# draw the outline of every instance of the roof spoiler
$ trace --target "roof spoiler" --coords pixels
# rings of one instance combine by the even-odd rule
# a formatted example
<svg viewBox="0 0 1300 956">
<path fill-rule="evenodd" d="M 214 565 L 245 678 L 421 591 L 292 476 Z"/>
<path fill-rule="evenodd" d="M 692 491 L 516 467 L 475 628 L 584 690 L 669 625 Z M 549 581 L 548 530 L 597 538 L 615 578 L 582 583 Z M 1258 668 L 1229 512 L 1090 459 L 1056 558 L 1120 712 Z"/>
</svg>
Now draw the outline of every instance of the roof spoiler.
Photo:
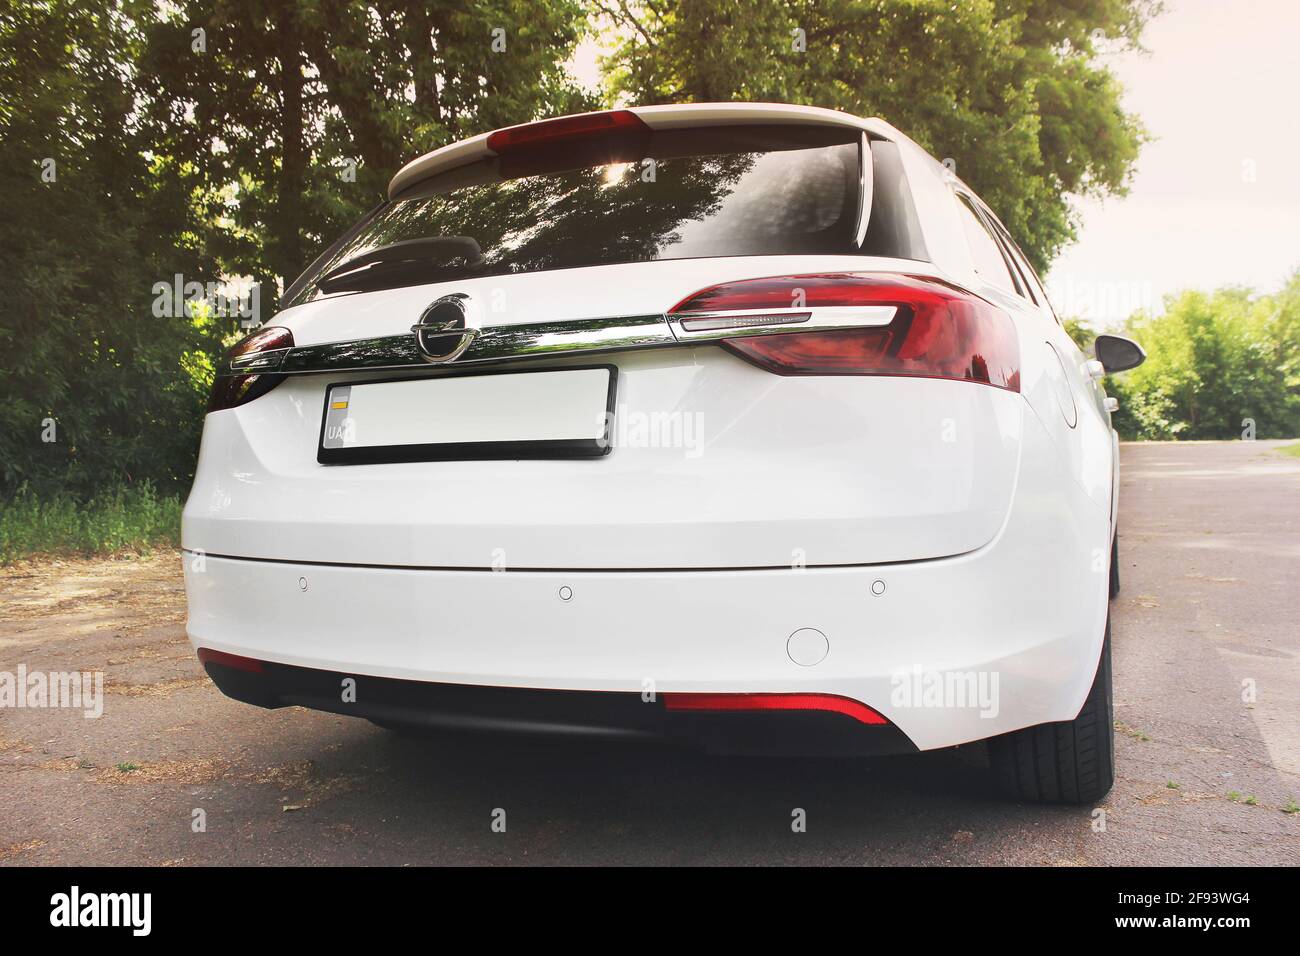
<svg viewBox="0 0 1300 956">
<path fill-rule="evenodd" d="M 704 103 L 651 106 L 577 114 L 532 122 L 479 135 L 435 150 L 408 163 L 393 176 L 388 187 L 388 199 L 394 199 L 414 185 L 438 173 L 500 154 L 504 150 L 554 143 L 561 137 L 590 137 L 626 131 L 633 125 L 654 130 L 707 126 L 779 124 L 840 125 L 888 135 L 896 132 L 879 120 L 864 120 L 844 112 L 816 107 L 765 103 Z"/>
</svg>

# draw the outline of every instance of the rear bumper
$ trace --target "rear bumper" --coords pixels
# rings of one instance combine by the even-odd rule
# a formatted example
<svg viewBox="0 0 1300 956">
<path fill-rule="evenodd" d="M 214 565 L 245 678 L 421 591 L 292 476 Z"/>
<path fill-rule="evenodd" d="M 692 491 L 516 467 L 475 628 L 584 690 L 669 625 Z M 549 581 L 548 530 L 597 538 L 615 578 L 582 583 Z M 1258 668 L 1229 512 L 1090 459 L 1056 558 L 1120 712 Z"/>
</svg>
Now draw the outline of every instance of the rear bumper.
<svg viewBox="0 0 1300 956">
<path fill-rule="evenodd" d="M 479 687 L 662 695 L 689 692 L 830 694 L 861 702 L 880 713 L 920 750 L 959 744 L 1077 715 L 1090 687 L 1100 652 L 1107 606 L 1109 518 L 1060 468 L 1035 417 L 1028 414 L 1022 465 L 1009 519 L 990 545 L 960 557 L 880 566 L 721 571 L 486 571 L 372 567 L 250 560 L 186 553 L 189 635 L 194 646 L 330 674 L 330 693 L 283 701 L 336 710 L 340 675 Z M 790 647 L 790 637 L 805 628 L 825 635 L 826 652 L 812 662 L 806 648 Z"/>
<path fill-rule="evenodd" d="M 384 725 L 440 731 L 508 733 L 682 743 L 711 753 L 781 755 L 870 756 L 916 752 L 916 747 L 896 728 L 887 724 L 867 725 L 845 714 L 814 711 L 715 713 L 673 710 L 671 696 L 593 691 L 545 690 L 435 683 L 371 677 L 271 663 L 242 661 L 238 667 L 217 659 L 204 663 L 209 675 L 226 696 L 262 707 L 299 706 L 368 719 Z M 347 680 L 352 681 L 347 695 L 341 692 Z"/>
</svg>

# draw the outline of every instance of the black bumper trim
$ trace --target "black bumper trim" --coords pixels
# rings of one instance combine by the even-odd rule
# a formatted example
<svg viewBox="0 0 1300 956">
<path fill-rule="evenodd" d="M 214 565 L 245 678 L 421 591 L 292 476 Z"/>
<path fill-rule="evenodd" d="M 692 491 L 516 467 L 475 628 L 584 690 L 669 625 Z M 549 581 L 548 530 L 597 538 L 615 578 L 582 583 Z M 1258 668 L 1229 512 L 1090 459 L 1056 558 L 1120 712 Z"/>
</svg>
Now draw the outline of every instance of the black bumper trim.
<svg viewBox="0 0 1300 956">
<path fill-rule="evenodd" d="M 207 558 L 254 563 L 352 569 L 410 571 L 502 573 L 591 574 L 667 574 L 713 572 L 711 573 L 790 571 L 791 565 L 642 567 L 557 567 L 529 566 L 494 568 L 489 565 L 477 566 L 451 565 L 420 565 L 333 561 L 313 559 L 278 558 L 226 554 L 192 548 L 182 548 L 182 553 L 190 555 L 203 555 Z M 935 563 L 960 558 L 976 552 L 969 551 L 934 557 L 863 563 L 811 564 L 801 567 L 800 571 L 861 569 Z"/>
<path fill-rule="evenodd" d="M 521 688 L 425 682 L 360 675 L 267 662 L 256 673 L 209 661 L 204 666 L 217 687 L 230 698 L 267 708 L 295 706 L 364 718 L 385 726 L 453 732 L 485 732 L 675 742 L 713 753 L 788 756 L 866 756 L 917 752 L 915 745 L 894 725 L 866 725 L 846 715 L 817 711 L 725 712 L 668 712 L 660 699 L 645 702 L 638 693 Z M 345 701 L 345 679 L 355 680 L 355 694 Z"/>
</svg>

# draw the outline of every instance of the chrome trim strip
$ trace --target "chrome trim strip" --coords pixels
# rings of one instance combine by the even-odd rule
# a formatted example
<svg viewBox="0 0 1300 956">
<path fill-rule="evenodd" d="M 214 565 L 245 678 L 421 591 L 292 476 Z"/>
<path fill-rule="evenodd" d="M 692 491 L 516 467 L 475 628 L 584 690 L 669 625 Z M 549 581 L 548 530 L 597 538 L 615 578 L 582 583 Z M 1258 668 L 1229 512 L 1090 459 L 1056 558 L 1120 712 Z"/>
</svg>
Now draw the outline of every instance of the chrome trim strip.
<svg viewBox="0 0 1300 956">
<path fill-rule="evenodd" d="M 459 358 L 447 365 L 454 367 L 539 357 L 554 354 L 596 353 L 640 348 L 678 345 L 662 314 L 603 318 L 577 321 L 560 321 L 483 328 Z M 429 367 L 416 345 L 415 335 L 404 334 L 362 340 L 297 347 L 291 350 L 278 371 L 282 374 L 305 374 L 329 371 L 345 371 Z"/>
<path fill-rule="evenodd" d="M 302 374 L 319 372 L 408 367 L 428 367 L 417 347 L 414 334 L 398 335 L 293 348 L 279 370 L 280 374 Z"/>
<path fill-rule="evenodd" d="M 688 333 L 730 331 L 772 326 L 786 326 L 806 322 L 812 317 L 810 312 L 789 312 L 780 310 L 769 313 L 719 314 L 704 314 L 697 317 L 688 314 L 674 317 L 678 322 L 679 330 Z"/>
<path fill-rule="evenodd" d="M 798 332 L 843 328 L 884 326 L 890 324 L 897 313 L 897 306 L 877 306 L 829 306 L 748 310 L 685 312 L 668 314 L 667 320 L 675 336 L 681 341 L 715 340 L 727 337 L 784 333 L 792 330 L 790 324 L 798 323 Z M 751 326 L 743 324 L 746 317 L 755 320 Z M 728 327 L 718 327 L 721 322 L 726 322 Z"/>
<path fill-rule="evenodd" d="M 530 357 L 552 353 L 606 351 L 677 344 L 662 314 L 655 314 L 579 320 L 563 320 L 525 325 L 487 328 L 483 330 L 480 338 L 458 363 Z"/>
<path fill-rule="evenodd" d="M 727 338 L 788 332 L 796 322 L 800 331 L 889 325 L 898 310 L 893 306 L 851 306 L 727 311 L 623 316 L 583 320 L 567 320 L 482 328 L 457 358 L 439 363 L 454 368 L 557 355 L 588 354 L 712 342 Z M 232 367 L 231 372 L 264 371 L 287 375 L 340 371 L 387 370 L 429 367 L 430 363 L 417 346 L 415 334 L 405 334 L 298 347 L 277 351 L 278 368 L 272 363 Z M 692 321 L 709 323 L 688 328 L 683 324 Z M 262 353 L 247 358 L 255 362 Z M 744 319 L 755 320 L 746 326 Z"/>
<path fill-rule="evenodd" d="M 230 360 L 230 367 L 232 372 L 245 373 L 274 371 L 290 351 L 289 347 L 279 349 L 258 351 L 241 355 Z"/>
</svg>

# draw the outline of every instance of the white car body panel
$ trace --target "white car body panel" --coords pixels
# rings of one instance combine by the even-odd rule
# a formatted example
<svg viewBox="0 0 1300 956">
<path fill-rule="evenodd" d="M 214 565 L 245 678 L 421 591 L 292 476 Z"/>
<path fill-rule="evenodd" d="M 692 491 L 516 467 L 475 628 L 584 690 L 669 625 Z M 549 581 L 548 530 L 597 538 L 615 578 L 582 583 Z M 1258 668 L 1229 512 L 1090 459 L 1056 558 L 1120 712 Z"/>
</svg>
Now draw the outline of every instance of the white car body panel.
<svg viewBox="0 0 1300 956">
<path fill-rule="evenodd" d="M 291 664 L 388 677 L 482 685 L 640 692 L 648 678 L 658 692 L 695 691 L 831 693 L 860 700 L 890 719 L 922 749 L 955 745 L 1037 723 L 1073 718 L 1091 685 L 1092 669 L 1079 661 L 1099 655 L 1106 611 L 1105 576 L 1091 568 L 1091 553 L 1107 546 L 1105 515 L 1065 477 L 1041 426 L 1029 415 L 1024 440 L 1026 453 L 1012 512 L 994 542 L 970 555 L 936 561 L 872 567 L 690 572 L 438 571 L 230 561 L 208 556 L 202 573 L 187 573 L 190 638 L 199 646 Z M 894 705 L 895 691 L 916 671 L 931 673 L 998 673 L 998 713 L 983 715 L 981 709 Z M 818 666 L 801 667 L 787 656 L 787 638 L 803 626 L 817 628 L 829 639 L 830 653 Z M 559 599 L 561 587 L 573 589 L 570 602 Z M 884 594 L 871 593 L 875 581 L 884 581 Z"/>
<path fill-rule="evenodd" d="M 326 378 L 305 376 L 280 385 L 278 403 L 257 402 L 210 416 L 185 520 L 184 547 L 237 557 L 449 568 L 587 568 L 779 567 L 908 561 L 965 553 L 989 543 L 1005 520 L 1018 468 L 1024 402 L 1010 393 L 960 383 L 838 377 L 784 378 L 768 374 L 716 349 L 703 347 L 621 357 L 617 416 L 632 427 L 666 410 L 697 445 L 683 448 L 626 443 L 616 429 L 613 453 L 595 461 L 422 462 L 374 467 L 324 468 L 314 461 Z M 771 455 L 773 435 L 781 437 L 783 455 Z"/>
<path fill-rule="evenodd" d="M 316 457 L 326 386 L 377 379 L 375 372 L 347 371 L 291 376 L 262 399 L 210 414 L 182 527 L 193 646 L 280 664 L 407 680 L 502 687 L 641 692 L 648 679 L 659 692 L 810 693 L 850 698 L 877 710 L 922 750 L 968 742 L 1078 714 L 1096 671 L 1107 614 L 1107 568 L 1116 511 L 1117 443 L 1084 357 L 1044 303 L 991 287 L 976 273 L 952 197 L 962 183 L 889 124 L 825 110 L 765 103 L 634 108 L 650 127 L 796 122 L 851 126 L 898 143 L 930 261 L 845 255 L 780 255 L 671 260 L 473 278 L 319 298 L 284 310 L 270 324 L 291 329 L 296 347 L 404 334 L 431 300 L 454 291 L 478 298 L 493 326 L 662 313 L 707 286 L 744 279 L 849 272 L 931 276 L 967 289 L 1011 316 L 1020 348 L 1019 392 L 973 382 L 884 376 L 780 376 L 709 344 L 523 360 L 511 369 L 617 365 L 614 443 L 609 456 L 583 460 L 431 461 L 359 466 L 321 466 Z M 994 673 L 1000 690 L 995 711 L 897 703 L 901 684 L 917 673 Z M 483 135 L 418 158 L 392 178 L 391 197 L 435 172 L 491 155 Z M 830 645 L 824 660 L 807 667 L 793 662 L 785 643 L 801 627 L 821 630 Z M 668 448 L 643 439 L 634 426 L 659 416 L 678 432 Z M 418 377 L 436 370 L 411 369 L 382 377 Z M 1061 408 L 1067 390 L 1075 411 L 1073 424 Z"/>
</svg>

